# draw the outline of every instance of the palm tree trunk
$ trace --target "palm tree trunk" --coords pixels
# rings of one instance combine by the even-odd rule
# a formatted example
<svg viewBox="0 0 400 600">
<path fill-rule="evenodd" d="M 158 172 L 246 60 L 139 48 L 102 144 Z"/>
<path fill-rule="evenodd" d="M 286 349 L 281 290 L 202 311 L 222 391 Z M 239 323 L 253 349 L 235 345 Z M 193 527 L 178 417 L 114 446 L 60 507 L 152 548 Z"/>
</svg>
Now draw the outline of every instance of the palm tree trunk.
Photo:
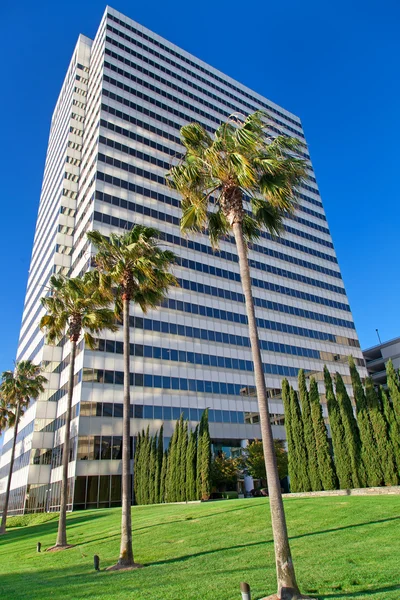
<svg viewBox="0 0 400 600">
<path fill-rule="evenodd" d="M 10 492 L 11 483 L 12 475 L 15 453 L 16 442 L 19 422 L 20 408 L 18 402 L 17 404 L 15 418 L 14 434 L 10 460 L 9 473 L 6 490 L 4 506 L 2 514 L 2 519 L 0 529 L 0 535 L 6 533 L 6 524 Z"/>
<path fill-rule="evenodd" d="M 131 484 L 130 461 L 130 338 L 129 309 L 129 298 L 123 297 L 123 322 L 124 344 L 124 388 L 123 411 L 123 429 L 122 452 L 122 512 L 121 535 L 120 555 L 118 563 L 120 566 L 127 567 L 134 565 L 132 542 L 131 503 Z"/>
<path fill-rule="evenodd" d="M 258 332 L 256 321 L 246 243 L 243 236 L 242 223 L 235 222 L 232 226 L 238 253 L 241 281 L 245 297 L 246 310 L 248 318 L 249 330 L 260 418 L 261 431 L 267 478 L 275 552 L 278 589 L 278 599 L 284 593 L 287 600 L 296 597 L 300 594 L 297 584 L 290 549 L 275 452 L 268 405 L 267 393 L 261 355 Z"/>
<path fill-rule="evenodd" d="M 67 547 L 66 517 L 67 510 L 68 480 L 69 452 L 70 448 L 70 430 L 72 401 L 74 385 L 74 378 L 76 351 L 76 341 L 71 340 L 71 347 L 70 362 L 68 386 L 67 405 L 64 441 L 63 451 L 62 474 L 60 510 L 56 547 Z"/>
</svg>

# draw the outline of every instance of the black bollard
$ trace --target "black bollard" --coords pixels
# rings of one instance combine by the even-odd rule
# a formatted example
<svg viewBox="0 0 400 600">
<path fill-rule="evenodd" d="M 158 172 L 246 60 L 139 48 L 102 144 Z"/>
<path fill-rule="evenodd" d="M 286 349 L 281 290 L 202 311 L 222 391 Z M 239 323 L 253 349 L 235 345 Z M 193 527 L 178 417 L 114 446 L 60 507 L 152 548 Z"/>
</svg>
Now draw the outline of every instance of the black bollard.
<svg viewBox="0 0 400 600">
<path fill-rule="evenodd" d="M 37 552 L 40 553 L 41 551 L 41 544 L 39 541 L 37 544 Z"/>
<path fill-rule="evenodd" d="M 240 588 L 242 597 L 242 600 L 251 600 L 250 588 L 249 584 L 245 582 L 241 582 L 240 584 Z"/>
<path fill-rule="evenodd" d="M 96 571 L 100 571 L 100 569 L 99 564 L 100 566 L 100 560 L 98 555 L 94 555 L 94 568 Z"/>
</svg>

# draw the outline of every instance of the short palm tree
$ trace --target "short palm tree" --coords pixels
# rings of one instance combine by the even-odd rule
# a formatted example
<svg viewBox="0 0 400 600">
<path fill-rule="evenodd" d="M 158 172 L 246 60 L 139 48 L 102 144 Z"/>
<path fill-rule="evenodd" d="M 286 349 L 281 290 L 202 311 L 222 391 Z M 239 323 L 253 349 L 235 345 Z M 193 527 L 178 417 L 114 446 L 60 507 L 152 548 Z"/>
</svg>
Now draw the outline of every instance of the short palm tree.
<svg viewBox="0 0 400 600">
<path fill-rule="evenodd" d="M 267 136 L 267 114 L 258 110 L 243 120 L 234 114 L 217 129 L 213 139 L 199 123 L 191 123 L 181 128 L 181 139 L 186 151 L 182 159 L 167 174 L 167 183 L 182 195 L 181 231 L 208 231 L 213 246 L 217 248 L 219 239 L 233 233 L 237 248 L 241 280 L 245 298 L 254 367 L 271 510 L 278 581 L 278 598 L 285 588 L 287 599 L 299 594 L 289 545 L 268 407 L 267 394 L 254 307 L 248 258 L 248 244 L 259 237 L 261 229 L 265 229 L 275 236 L 283 231 L 283 217 L 295 210 L 296 203 L 295 192 L 296 188 L 306 176 L 306 164 L 299 154 L 301 143 L 296 139 L 280 136 L 273 139 Z"/>
<path fill-rule="evenodd" d="M 36 400 L 44 390 L 44 386 L 47 381 L 46 377 L 40 374 L 40 367 L 29 360 L 17 362 L 14 371 L 6 371 L 2 373 L 2 382 L 0 386 L 0 432 L 4 431 L 7 427 L 13 427 L 14 431 L 7 485 L 0 529 L 0 535 L 5 533 L 13 466 L 14 462 L 15 450 L 19 422 L 25 411 L 29 406 L 31 399 Z"/>
<path fill-rule="evenodd" d="M 62 476 L 59 525 L 55 548 L 67 548 L 66 514 L 67 510 L 68 475 L 68 468 L 70 449 L 70 434 L 71 412 L 74 384 L 75 362 L 77 350 L 77 343 L 83 331 L 85 344 L 90 348 L 96 348 L 96 341 L 92 334 L 97 334 L 106 329 L 113 331 L 117 330 L 114 313 L 109 307 L 112 298 L 100 290 L 98 273 L 94 271 L 84 274 L 82 278 L 69 278 L 55 275 L 50 278 L 50 295 L 42 298 L 42 303 L 46 311 L 40 322 L 40 328 L 46 330 L 48 343 L 56 343 L 66 335 L 70 342 L 70 357 L 64 442 L 62 460 Z"/>
<path fill-rule="evenodd" d="M 130 302 L 139 305 L 144 313 L 149 309 L 159 306 L 170 287 L 177 284 L 176 278 L 168 271 L 175 260 L 175 255 L 170 251 L 161 249 L 158 244 L 158 230 L 140 225 L 135 225 L 130 231 L 122 235 L 112 234 L 108 238 L 97 231 L 88 232 L 88 237 L 97 249 L 95 261 L 101 275 L 105 274 L 113 281 L 117 315 L 122 316 L 124 336 L 124 380 L 123 425 L 122 474 L 122 515 L 120 557 L 114 568 L 133 568 L 138 566 L 134 561 L 132 544 L 130 462 L 130 327 L 129 323 L 130 311 Z"/>
</svg>

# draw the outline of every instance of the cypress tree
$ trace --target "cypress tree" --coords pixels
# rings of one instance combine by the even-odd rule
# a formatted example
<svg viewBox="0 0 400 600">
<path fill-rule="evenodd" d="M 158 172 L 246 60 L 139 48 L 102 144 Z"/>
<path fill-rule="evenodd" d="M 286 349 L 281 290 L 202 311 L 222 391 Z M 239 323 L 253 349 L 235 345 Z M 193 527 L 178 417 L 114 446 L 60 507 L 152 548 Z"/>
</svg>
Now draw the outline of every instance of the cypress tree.
<svg viewBox="0 0 400 600">
<path fill-rule="evenodd" d="M 161 497 L 161 475 L 162 465 L 164 450 L 163 427 L 163 425 L 161 425 L 158 436 L 157 453 L 156 477 L 156 503 L 162 502 Z"/>
<path fill-rule="evenodd" d="M 186 479 L 187 463 L 188 441 L 188 422 L 182 418 L 181 430 L 180 449 L 179 479 L 179 495 L 180 501 L 187 501 L 186 488 Z"/>
<path fill-rule="evenodd" d="M 324 490 L 332 490 L 337 488 L 337 479 L 334 465 L 330 451 L 327 430 L 324 421 L 317 383 L 314 378 L 311 378 L 309 396 L 316 447 L 320 479 Z"/>
<path fill-rule="evenodd" d="M 352 381 L 353 389 L 357 412 L 357 417 L 362 445 L 362 459 L 365 467 L 366 475 L 366 484 L 369 486 L 380 486 L 383 482 L 383 475 L 378 453 L 373 429 L 369 415 L 366 398 L 359 374 L 356 368 L 353 357 L 349 356 L 349 360 L 350 372 Z"/>
<path fill-rule="evenodd" d="M 160 483 L 159 502 L 162 503 L 166 502 L 166 479 L 168 467 L 168 454 L 167 449 L 163 454 L 162 464 L 161 468 L 160 477 Z"/>
<path fill-rule="evenodd" d="M 177 447 L 177 443 L 179 431 L 179 421 L 177 421 L 175 427 L 173 434 L 171 438 L 169 447 L 168 456 L 167 472 L 166 476 L 165 491 L 166 502 L 175 502 L 176 500 L 175 472 Z"/>
<path fill-rule="evenodd" d="M 354 413 L 352 404 L 343 380 L 340 374 L 336 373 L 335 378 L 336 396 L 339 407 L 344 429 L 346 442 L 348 451 L 347 457 L 350 462 L 350 468 L 352 479 L 352 487 L 357 488 L 364 487 L 366 482 L 365 471 L 361 456 L 362 452 L 360 435 L 358 425 Z"/>
<path fill-rule="evenodd" d="M 397 374 L 395 370 L 391 358 L 386 364 L 387 383 L 390 397 L 394 411 L 395 416 L 398 423 L 400 426 L 400 381 L 398 373 Z"/>
<path fill-rule="evenodd" d="M 205 411 L 203 411 L 198 429 L 197 436 L 197 445 L 196 456 L 197 454 L 196 463 L 196 499 L 201 499 L 201 489 L 202 485 L 201 480 L 201 475 L 202 453 L 202 442 L 204 427 Z"/>
<path fill-rule="evenodd" d="M 149 504 L 150 496 L 149 468 L 151 450 L 151 438 L 149 432 L 149 427 L 148 425 L 146 432 L 144 445 L 143 452 L 141 470 L 141 482 L 142 504 L 146 505 Z"/>
<path fill-rule="evenodd" d="M 183 430 L 183 412 L 181 415 L 177 425 L 178 430 L 177 434 L 176 447 L 176 451 L 174 461 L 174 490 L 175 502 L 181 501 L 181 491 L 180 487 L 181 475 L 181 466 L 182 468 L 181 459 L 182 444 Z"/>
<path fill-rule="evenodd" d="M 197 438 L 197 432 L 198 428 L 196 427 L 195 431 L 190 431 L 189 436 L 187 452 L 186 469 L 186 498 L 189 502 L 196 499 L 196 460 Z"/>
<path fill-rule="evenodd" d="M 313 491 L 317 491 L 322 489 L 321 479 L 320 479 L 318 463 L 316 447 L 316 443 L 314 431 L 311 414 L 311 409 L 309 395 L 306 384 L 304 370 L 300 369 L 298 376 L 299 397 L 302 411 L 302 417 L 304 432 L 304 437 L 308 460 L 308 473 L 312 492 Z"/>
<path fill-rule="evenodd" d="M 334 393 L 331 376 L 325 364 L 324 369 L 324 376 L 325 390 L 329 419 L 333 447 L 335 468 L 339 482 L 339 489 L 351 489 L 352 485 L 351 464 L 348 458 L 347 444 L 346 443 L 344 427 L 339 406 Z"/>
<path fill-rule="evenodd" d="M 155 436 L 150 438 L 150 451 L 148 471 L 148 490 L 149 488 L 148 503 L 151 504 L 156 504 L 156 493 L 157 461 L 157 433 Z"/>
<path fill-rule="evenodd" d="M 304 427 L 297 392 L 291 387 L 290 395 L 291 426 L 294 444 L 296 450 L 297 468 L 300 488 L 298 491 L 304 492 L 311 491 L 311 486 L 308 471 L 308 459 L 306 446 L 304 436 Z"/>
<path fill-rule="evenodd" d="M 134 458 L 134 468 L 133 472 L 134 476 L 134 496 L 135 504 L 139 504 L 139 492 L 138 488 L 139 472 L 139 467 L 138 469 L 140 450 L 141 440 L 141 436 L 140 431 L 137 436 L 135 451 Z"/>
<path fill-rule="evenodd" d="M 380 462 L 382 468 L 382 472 L 385 485 L 397 485 L 399 481 L 396 469 L 396 463 L 393 448 L 388 433 L 388 429 L 385 418 L 381 411 L 379 398 L 375 390 L 372 378 L 368 377 L 366 380 L 366 399 L 369 415 L 373 430 Z"/>
<path fill-rule="evenodd" d="M 209 500 L 211 489 L 211 443 L 208 422 L 208 409 L 206 409 L 203 414 L 204 418 L 201 447 L 201 500 Z"/>
<path fill-rule="evenodd" d="M 397 471 L 399 474 L 400 468 L 400 426 L 396 419 L 394 411 L 393 406 L 385 390 L 381 386 L 379 391 L 379 395 L 383 413 L 387 424 L 388 431 L 388 435 L 391 442 L 397 466 Z"/>
<path fill-rule="evenodd" d="M 290 402 L 290 387 L 286 378 L 282 382 L 282 397 L 284 408 L 286 437 L 288 449 L 288 470 L 290 482 L 290 489 L 292 492 L 296 492 L 300 491 L 300 484 L 299 475 L 297 467 L 296 449 L 294 443 L 292 431 L 292 418 Z"/>
</svg>

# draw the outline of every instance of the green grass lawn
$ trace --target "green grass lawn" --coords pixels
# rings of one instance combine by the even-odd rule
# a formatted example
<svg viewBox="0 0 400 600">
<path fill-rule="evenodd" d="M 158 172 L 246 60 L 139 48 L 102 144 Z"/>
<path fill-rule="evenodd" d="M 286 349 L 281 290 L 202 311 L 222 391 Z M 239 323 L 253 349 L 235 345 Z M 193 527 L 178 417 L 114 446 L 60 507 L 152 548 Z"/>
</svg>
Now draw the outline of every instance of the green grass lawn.
<svg viewBox="0 0 400 600">
<path fill-rule="evenodd" d="M 39 515 L 21 520 L 10 518 L 10 524 L 26 526 L 10 527 L 8 534 L 0 538 L 0 597 L 9 600 L 63 600 L 67 599 L 116 600 L 240 600 L 239 584 L 242 580 L 250 583 L 254 600 L 276 590 L 268 499 L 251 499 L 187 505 L 169 505 L 133 508 L 134 550 L 136 561 L 147 565 L 144 569 L 128 572 L 107 572 L 103 570 L 117 561 L 119 550 L 120 508 L 72 513 L 68 518 L 69 543 L 76 544 L 74 548 L 58 553 L 36 553 L 36 545 L 39 540 L 45 549 L 55 543 L 57 524 L 56 515 Z M 321 599 L 353 599 L 400 600 L 400 552 L 399 548 L 400 496 L 370 496 L 291 499 L 285 501 L 291 544 L 298 580 L 302 590 Z M 93 570 L 93 554 L 99 554 L 101 573 Z"/>
</svg>

